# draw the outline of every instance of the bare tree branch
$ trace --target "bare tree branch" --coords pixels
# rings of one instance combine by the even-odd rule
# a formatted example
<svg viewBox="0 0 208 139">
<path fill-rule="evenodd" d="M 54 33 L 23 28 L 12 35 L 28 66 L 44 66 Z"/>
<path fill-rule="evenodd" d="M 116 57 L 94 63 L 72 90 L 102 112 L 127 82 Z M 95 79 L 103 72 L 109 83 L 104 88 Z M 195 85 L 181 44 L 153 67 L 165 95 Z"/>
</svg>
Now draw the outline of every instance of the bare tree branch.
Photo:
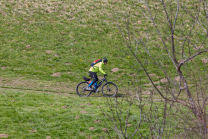
<svg viewBox="0 0 208 139">
<path fill-rule="evenodd" d="M 159 34 L 160 38 L 161 39 L 165 49 L 167 52 L 175 67 L 176 69 L 177 67 L 168 49 L 167 48 L 166 44 L 165 43 L 159 30 L 158 27 L 157 27 L 155 22 L 152 16 L 152 14 L 150 10 L 148 3 L 147 5 L 147 0 L 145 0 L 145 3 L 143 0 L 139 0 L 142 2 L 147 6 L 150 17 L 151 18 L 148 18 L 153 24 L 156 29 L 158 34 Z"/>
<path fill-rule="evenodd" d="M 198 55 L 199 55 L 205 52 L 208 52 L 208 48 L 207 50 L 201 51 L 186 59 L 178 64 L 178 68 L 176 69 L 179 71 L 182 65 L 188 61 L 192 59 Z"/>
</svg>

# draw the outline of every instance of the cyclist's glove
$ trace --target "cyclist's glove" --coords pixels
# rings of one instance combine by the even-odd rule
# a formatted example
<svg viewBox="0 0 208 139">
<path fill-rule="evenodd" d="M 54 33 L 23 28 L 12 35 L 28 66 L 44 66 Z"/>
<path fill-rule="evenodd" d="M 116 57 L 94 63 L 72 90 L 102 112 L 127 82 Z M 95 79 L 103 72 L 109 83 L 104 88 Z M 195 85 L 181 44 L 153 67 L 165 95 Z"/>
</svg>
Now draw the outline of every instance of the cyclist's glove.
<svg viewBox="0 0 208 139">
<path fill-rule="evenodd" d="M 103 76 L 106 77 L 108 75 L 106 74 Z"/>
</svg>

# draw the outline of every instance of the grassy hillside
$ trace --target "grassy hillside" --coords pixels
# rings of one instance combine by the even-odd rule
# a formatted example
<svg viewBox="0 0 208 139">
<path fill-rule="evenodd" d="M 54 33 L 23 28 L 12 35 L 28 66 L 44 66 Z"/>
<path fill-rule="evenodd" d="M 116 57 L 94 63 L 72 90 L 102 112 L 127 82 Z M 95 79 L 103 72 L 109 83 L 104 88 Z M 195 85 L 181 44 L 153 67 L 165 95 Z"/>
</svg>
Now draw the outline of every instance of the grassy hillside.
<svg viewBox="0 0 208 139">
<path fill-rule="evenodd" d="M 120 80 L 126 79 L 123 82 L 127 82 L 129 78 L 128 75 L 132 74 L 131 70 L 127 68 L 118 55 L 122 53 L 119 48 L 124 45 L 114 19 L 117 16 L 112 12 L 115 10 L 123 11 L 128 5 L 128 3 L 112 2 L 76 1 L 20 1 L 1 1 L 1 25 L 0 29 L 1 39 L 0 57 L 1 77 L 23 77 L 29 79 L 34 79 L 59 82 L 70 82 L 74 85 L 81 81 L 83 75 L 87 76 L 90 63 L 96 59 L 106 57 L 109 59 L 109 63 L 105 68 L 111 81 L 117 81 L 118 85 Z M 115 73 L 111 71 L 114 68 L 122 69 Z"/>
<path fill-rule="evenodd" d="M 114 10 L 123 11 L 128 5 L 128 3 L 91 1 L 29 1 L 17 0 L 9 1 L 5 0 L 0 2 L 0 25 L 0 46 L 0 86 L 6 89 L 1 89 L 0 117 L 2 122 L 0 133 L 1 137 L 16 138 L 98 138 L 105 138 L 109 137 L 105 133 L 105 123 L 109 120 L 103 119 L 101 109 L 96 106 L 101 106 L 107 111 L 106 98 L 93 97 L 81 98 L 76 95 L 75 88 L 78 83 L 82 80 L 82 76 L 87 76 L 92 61 L 99 58 L 106 57 L 109 59 L 109 63 L 104 69 L 108 74 L 109 80 L 115 82 L 119 87 L 126 86 L 134 72 L 128 68 L 121 58 L 122 53 L 119 48 L 124 45 L 116 25 Z M 120 70 L 116 72 L 110 71 L 114 68 L 119 68 Z M 54 92 L 52 93 L 34 92 L 36 91 Z M 112 135 L 117 135 L 108 127 Z M 11 88 L 20 89 L 20 91 L 16 90 L 10 90 Z M 130 59 L 127 55 L 125 58 Z M 52 94 L 56 92 L 60 94 Z M 75 94 L 75 96 L 71 95 L 67 94 Z M 103 75 L 99 74 L 100 78 Z"/>
<path fill-rule="evenodd" d="M 82 76 L 87 76 L 90 63 L 96 59 L 103 57 L 107 57 L 110 63 L 103 69 L 109 74 L 109 80 L 115 82 L 119 87 L 127 85 L 134 76 L 138 74 L 142 84 L 148 83 L 146 76 L 141 70 L 136 70 L 129 66 L 139 66 L 127 51 L 125 47 L 125 43 L 119 31 L 118 25 L 126 32 L 124 21 L 126 13 L 131 12 L 130 18 L 131 22 L 130 28 L 136 31 L 143 35 L 150 34 L 151 40 L 147 45 L 154 46 L 150 50 L 153 56 L 158 57 L 158 61 L 162 63 L 164 67 L 169 66 L 167 70 L 174 77 L 175 70 L 173 66 L 172 61 L 167 59 L 168 56 L 165 52 L 165 50 L 160 48 L 162 42 L 157 40 L 159 37 L 154 33 L 154 29 L 152 25 L 147 25 L 148 21 L 142 14 L 142 9 L 137 7 L 147 7 L 136 1 L 117 1 L 113 0 L 105 1 L 53 1 L 55 0 L 35 1 L 14 0 L 8 1 L 4 0 L 0 2 L 1 6 L 0 25 L 1 42 L 0 53 L 0 74 L 3 81 L 2 86 L 6 86 L 8 78 L 20 78 L 33 79 L 32 83 L 37 82 L 43 82 L 48 81 L 48 85 L 62 82 L 65 89 L 66 82 L 72 86 L 76 86 L 76 84 L 82 80 Z M 156 73 L 162 78 L 155 77 L 155 81 L 162 79 L 164 75 L 153 65 L 151 60 L 145 60 L 144 63 L 147 63 L 146 67 L 149 73 Z M 140 46 L 138 56 L 142 58 L 149 58 Z M 166 19 L 164 13 L 159 14 L 155 12 L 161 22 Z M 156 6 L 158 10 L 162 7 L 156 2 L 149 5 L 152 7 Z M 188 25 L 183 28 L 184 34 L 189 31 Z M 180 16 L 178 20 L 182 25 L 184 17 Z M 114 68 L 119 68 L 120 70 L 116 72 L 110 71 Z M 160 26 L 161 29 L 166 30 L 167 26 Z M 182 44 L 180 40 L 175 43 Z M 197 59 L 201 63 L 201 57 Z M 192 64 L 190 64 L 188 68 L 192 68 Z M 187 14 L 187 19 L 191 20 Z M 179 46 L 177 51 L 181 51 Z M 207 58 L 203 54 L 202 58 Z M 200 40 L 203 38 L 198 35 Z M 190 51 L 190 48 L 184 51 Z M 157 56 L 160 51 L 160 57 Z M 178 34 L 182 31 L 178 30 Z M 14 85 L 13 87 L 20 88 Z M 31 89 L 33 87 L 26 87 Z M 180 59 L 181 55 L 177 58 Z M 165 36 L 166 34 L 161 34 Z"/>
<path fill-rule="evenodd" d="M 118 0 L 30 0 L 0 0 L 0 89 L 0 117 L 3 124 L 0 125 L 0 138 L 2 134 L 10 135 L 7 138 L 68 138 L 69 136 L 73 138 L 105 138 L 109 137 L 104 133 L 105 122 L 109 122 L 103 115 L 98 106 L 98 105 L 108 111 L 105 98 L 99 97 L 103 94 L 94 94 L 87 98 L 81 98 L 76 95 L 75 89 L 77 84 L 83 80 L 81 76 L 88 76 L 88 70 L 92 62 L 99 58 L 105 57 L 109 59 L 108 63 L 104 68 L 108 75 L 108 80 L 117 84 L 119 90 L 119 94 L 126 94 L 133 80 L 144 87 L 142 89 L 144 97 L 148 97 L 149 92 L 144 90 L 153 90 L 144 72 L 126 48 L 126 44 L 119 29 L 120 28 L 126 38 L 131 44 L 133 51 L 141 59 L 153 80 L 156 85 L 170 87 L 162 81 L 166 77 L 156 66 L 147 54 L 142 46 L 128 37 L 128 33 L 125 22 L 128 14 L 130 22 L 129 27 L 136 37 L 144 37 L 149 51 L 167 72 L 174 81 L 177 76 L 175 68 L 166 51 L 162 46 L 162 42 L 153 26 L 143 14 L 143 10 L 148 11 L 144 4 L 136 0 L 126 1 Z M 198 23 L 193 31 L 193 35 L 189 36 L 190 44 L 186 42 L 183 50 L 182 46 L 185 34 L 189 33 L 193 20 L 189 14 L 183 15 L 187 11 L 183 11 L 179 16 L 175 33 L 177 60 L 181 60 L 185 57 L 198 51 L 199 47 L 206 48 L 207 40 L 204 41 L 203 46 L 200 42 L 204 39 L 205 33 Z M 182 69 L 190 84 L 192 90 L 196 86 L 190 82 L 195 80 L 191 73 L 197 73 L 196 75 L 204 78 L 201 86 L 206 86 L 207 82 L 204 82 L 207 74 L 207 54 L 204 54 L 194 59 L 197 66 L 190 61 Z M 171 43 L 170 38 L 167 34 L 171 32 L 169 32 L 165 13 L 160 11 L 161 5 L 154 1 L 150 1 L 150 7 L 154 10 L 153 15 L 157 20 L 158 28 L 163 31 L 162 37 L 170 50 Z M 134 107 L 132 113 L 129 123 L 130 132 L 133 132 L 133 128 L 138 109 Z M 148 125 L 144 124 L 140 132 L 144 135 L 148 137 Z M 175 17 L 175 13 L 170 11 L 178 6 L 173 1 L 173 7 L 168 7 L 168 11 L 172 17 Z M 128 106 L 125 102 L 123 106 L 124 111 L 128 111 Z M 187 1 L 188 4 L 195 5 L 195 1 L 191 2 Z M 118 137 L 112 130 L 111 135 Z M 180 54 L 184 49 L 185 56 Z M 191 5 L 188 10 L 194 9 Z M 118 68 L 118 71 L 113 71 L 114 68 Z M 104 75 L 99 74 L 99 79 Z M 158 113 L 158 118 L 163 114 Z M 173 119 L 172 124 L 177 123 Z M 207 22 L 203 21 L 203 25 Z"/>
<path fill-rule="evenodd" d="M 65 93 L 51 93 L 32 91 L 11 90 L 5 89 L 0 89 L 0 117 L 1 121 L 0 130 L 0 138 L 5 137 L 10 139 L 17 138 L 62 138 L 85 139 L 90 138 L 95 139 L 100 138 L 119 138 L 116 134 L 113 129 L 117 126 L 118 129 L 126 129 L 129 138 L 134 132 L 135 127 L 139 125 L 139 121 L 141 120 L 142 124 L 140 125 L 139 132 L 142 133 L 143 137 L 150 137 L 149 126 L 151 125 L 148 123 L 143 123 L 144 117 L 141 119 L 138 109 L 138 104 L 131 104 L 131 109 L 129 112 L 129 103 L 118 98 L 118 103 L 122 104 L 119 109 L 122 110 L 118 115 L 125 119 L 128 113 L 130 117 L 126 125 L 125 121 L 119 121 L 117 115 L 113 118 L 115 126 L 111 124 L 111 121 L 106 117 L 102 114 L 104 113 L 109 116 L 113 117 L 111 110 L 116 111 L 114 107 L 109 108 L 105 97 L 78 97 L 77 95 L 73 95 Z M 158 118 L 151 119 L 151 122 L 156 122 L 154 123 L 162 122 L 159 117 L 163 115 L 162 108 L 163 103 L 157 103 L 159 111 L 154 115 Z M 168 122 L 171 126 L 175 126 L 179 123 L 173 121 L 174 118 Z M 135 139 L 140 137 L 140 133 L 136 133 L 134 137 Z M 144 107 L 145 113 L 150 110 L 145 106 Z M 175 134 L 175 132 L 171 132 L 171 136 Z M 108 104 L 115 105 L 115 103 L 110 103 Z M 174 108 L 171 112 L 175 112 Z M 108 132 L 110 133 L 110 137 L 107 133 Z M 120 126 L 120 122 L 123 124 Z M 158 108 L 154 108 L 155 110 Z"/>
<path fill-rule="evenodd" d="M 11 90 L 4 90 L 0 89 L 0 111 L 1 109 L 0 116 L 1 120 L 0 131 L 0 137 L 4 136 L 10 138 L 69 138 L 104 138 L 108 135 L 104 133 L 107 128 L 111 129 L 104 124 L 108 121 L 104 118 L 100 107 L 106 109 L 105 99 L 100 97 L 95 100 L 95 97 L 87 98 L 81 98 L 74 95 L 48 93 L 40 92 L 26 91 L 26 92 Z"/>
</svg>

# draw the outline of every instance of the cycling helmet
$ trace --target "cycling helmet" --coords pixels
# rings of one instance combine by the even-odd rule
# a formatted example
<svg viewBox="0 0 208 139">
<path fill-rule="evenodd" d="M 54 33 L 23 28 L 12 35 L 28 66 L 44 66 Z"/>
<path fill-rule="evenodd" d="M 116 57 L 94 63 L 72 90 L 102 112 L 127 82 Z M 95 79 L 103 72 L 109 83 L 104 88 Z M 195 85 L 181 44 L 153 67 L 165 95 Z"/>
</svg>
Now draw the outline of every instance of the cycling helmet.
<svg viewBox="0 0 208 139">
<path fill-rule="evenodd" d="M 108 62 L 108 59 L 107 58 L 103 58 L 103 62 Z"/>
</svg>

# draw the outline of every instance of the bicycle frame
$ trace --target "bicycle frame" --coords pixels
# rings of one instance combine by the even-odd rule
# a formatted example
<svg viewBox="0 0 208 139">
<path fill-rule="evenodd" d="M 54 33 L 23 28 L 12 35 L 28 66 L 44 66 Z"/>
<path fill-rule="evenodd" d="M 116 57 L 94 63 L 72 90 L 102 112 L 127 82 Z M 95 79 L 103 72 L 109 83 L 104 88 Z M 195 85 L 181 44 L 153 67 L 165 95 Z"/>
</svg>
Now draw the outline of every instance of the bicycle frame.
<svg viewBox="0 0 208 139">
<path fill-rule="evenodd" d="M 97 84 L 97 89 L 104 83 L 102 82 L 107 82 L 107 79 L 105 77 L 101 79 L 96 82 Z"/>
</svg>

